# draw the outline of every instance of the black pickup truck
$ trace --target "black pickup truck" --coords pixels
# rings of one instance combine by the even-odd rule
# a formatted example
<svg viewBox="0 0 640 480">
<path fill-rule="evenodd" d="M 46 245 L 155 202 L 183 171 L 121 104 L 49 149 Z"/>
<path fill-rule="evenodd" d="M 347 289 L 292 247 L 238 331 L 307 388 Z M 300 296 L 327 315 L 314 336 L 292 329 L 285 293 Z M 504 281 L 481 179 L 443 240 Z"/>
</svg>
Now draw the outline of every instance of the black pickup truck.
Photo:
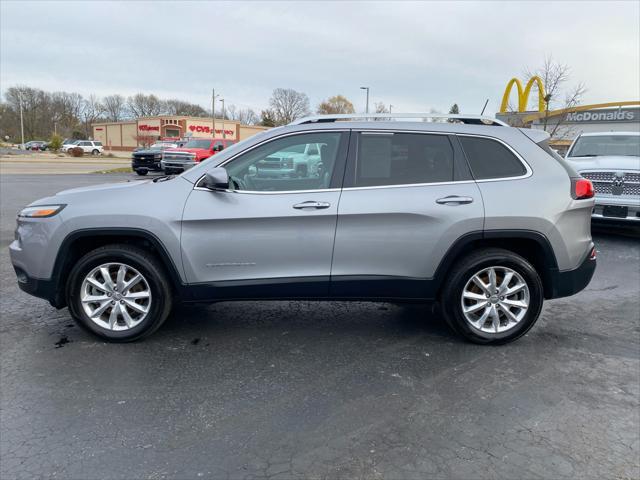
<svg viewBox="0 0 640 480">
<path fill-rule="evenodd" d="M 177 148 L 182 142 L 157 142 L 149 147 L 148 149 L 139 149 L 134 151 L 131 158 L 132 162 L 132 169 L 139 175 L 145 175 L 150 171 L 162 171 L 161 162 L 163 150 L 169 148 Z"/>
</svg>

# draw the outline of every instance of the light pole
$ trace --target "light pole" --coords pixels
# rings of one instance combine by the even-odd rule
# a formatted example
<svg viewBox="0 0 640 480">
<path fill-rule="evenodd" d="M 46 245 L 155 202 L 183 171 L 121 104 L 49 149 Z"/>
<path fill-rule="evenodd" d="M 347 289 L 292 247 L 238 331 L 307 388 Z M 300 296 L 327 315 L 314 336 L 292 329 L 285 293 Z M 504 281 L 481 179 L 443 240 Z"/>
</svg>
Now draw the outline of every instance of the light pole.
<svg viewBox="0 0 640 480">
<path fill-rule="evenodd" d="M 22 92 L 18 91 L 19 97 L 20 118 L 21 131 L 21 135 L 22 147 L 24 148 L 24 135 L 23 114 L 23 107 Z"/>
<path fill-rule="evenodd" d="M 219 96 L 215 94 L 215 89 L 212 89 L 212 124 L 213 128 L 212 135 L 214 139 L 215 137 L 215 98 Z"/>
<path fill-rule="evenodd" d="M 369 114 L 369 87 L 363 87 L 365 86 L 359 88 L 366 91 L 366 108 L 365 113 Z"/>
<path fill-rule="evenodd" d="M 389 114 L 393 113 L 392 112 L 392 108 L 393 106 L 391 103 L 389 106 Z"/>
<path fill-rule="evenodd" d="M 224 99 L 220 99 L 220 101 L 222 104 L 222 131 L 223 139 L 226 138 L 225 127 L 224 123 L 225 117 L 225 101 Z"/>
</svg>

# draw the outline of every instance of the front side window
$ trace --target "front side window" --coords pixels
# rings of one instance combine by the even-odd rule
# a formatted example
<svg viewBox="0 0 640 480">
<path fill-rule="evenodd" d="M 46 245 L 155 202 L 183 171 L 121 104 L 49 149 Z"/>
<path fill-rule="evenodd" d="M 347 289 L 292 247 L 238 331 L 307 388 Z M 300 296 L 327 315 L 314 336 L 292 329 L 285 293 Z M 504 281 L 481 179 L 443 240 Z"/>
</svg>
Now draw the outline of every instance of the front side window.
<svg viewBox="0 0 640 480">
<path fill-rule="evenodd" d="M 476 137 L 458 136 L 462 145 L 474 177 L 477 180 L 516 177 L 526 174 L 526 169 L 520 160 L 505 146 L 501 143 L 492 139 L 480 137 Z"/>
<path fill-rule="evenodd" d="M 597 135 L 593 136 L 580 136 L 569 153 L 569 157 L 583 157 L 606 156 L 640 156 L 640 135 Z"/>
<path fill-rule="evenodd" d="M 289 136 L 274 140 L 258 147 L 235 159 L 225 166 L 230 178 L 231 187 L 236 190 L 257 191 L 292 191 L 325 189 L 329 187 L 340 149 L 342 132 L 321 132 Z M 305 153 L 311 143 L 319 150 L 318 155 L 310 156 Z"/>
<path fill-rule="evenodd" d="M 355 187 L 449 182 L 454 180 L 454 158 L 453 149 L 447 135 L 420 134 L 416 133 L 365 133 L 360 134 L 356 164 L 356 170 Z"/>
</svg>

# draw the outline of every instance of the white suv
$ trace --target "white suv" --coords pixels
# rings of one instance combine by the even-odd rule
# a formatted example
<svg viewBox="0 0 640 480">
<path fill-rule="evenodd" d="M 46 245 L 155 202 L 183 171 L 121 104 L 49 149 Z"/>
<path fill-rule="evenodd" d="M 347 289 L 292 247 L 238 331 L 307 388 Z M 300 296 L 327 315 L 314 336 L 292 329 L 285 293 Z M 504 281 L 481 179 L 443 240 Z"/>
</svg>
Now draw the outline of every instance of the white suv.
<svg viewBox="0 0 640 480">
<path fill-rule="evenodd" d="M 97 141 L 80 140 L 76 144 L 68 146 L 67 150 L 78 147 L 83 149 L 84 153 L 90 153 L 94 155 L 98 155 L 103 153 L 103 146 L 101 142 Z"/>
</svg>

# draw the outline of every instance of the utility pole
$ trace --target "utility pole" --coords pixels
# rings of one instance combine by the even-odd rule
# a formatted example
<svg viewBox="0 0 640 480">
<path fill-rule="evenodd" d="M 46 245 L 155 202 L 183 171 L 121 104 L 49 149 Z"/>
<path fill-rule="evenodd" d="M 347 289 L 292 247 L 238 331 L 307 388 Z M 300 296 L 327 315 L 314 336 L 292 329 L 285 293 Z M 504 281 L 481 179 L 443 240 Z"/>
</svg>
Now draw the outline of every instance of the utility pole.
<svg viewBox="0 0 640 480">
<path fill-rule="evenodd" d="M 212 123 L 213 129 L 212 133 L 214 139 L 215 137 L 215 98 L 220 95 L 215 95 L 215 89 L 216 88 L 212 89 Z"/>
<path fill-rule="evenodd" d="M 360 87 L 360 89 L 365 90 L 366 90 L 366 108 L 365 113 L 369 114 L 369 87 Z"/>
<path fill-rule="evenodd" d="M 226 138 L 225 127 L 224 123 L 225 117 L 225 102 L 224 98 L 222 99 L 220 99 L 220 100 L 222 104 L 222 129 L 223 139 Z"/>
<path fill-rule="evenodd" d="M 18 91 L 19 95 L 20 116 L 21 134 L 21 141 L 23 148 L 25 143 L 24 136 L 23 113 L 23 105 L 22 92 Z"/>
<path fill-rule="evenodd" d="M 391 103 L 389 106 L 389 114 L 393 113 L 392 112 L 392 108 L 393 106 Z"/>
</svg>

